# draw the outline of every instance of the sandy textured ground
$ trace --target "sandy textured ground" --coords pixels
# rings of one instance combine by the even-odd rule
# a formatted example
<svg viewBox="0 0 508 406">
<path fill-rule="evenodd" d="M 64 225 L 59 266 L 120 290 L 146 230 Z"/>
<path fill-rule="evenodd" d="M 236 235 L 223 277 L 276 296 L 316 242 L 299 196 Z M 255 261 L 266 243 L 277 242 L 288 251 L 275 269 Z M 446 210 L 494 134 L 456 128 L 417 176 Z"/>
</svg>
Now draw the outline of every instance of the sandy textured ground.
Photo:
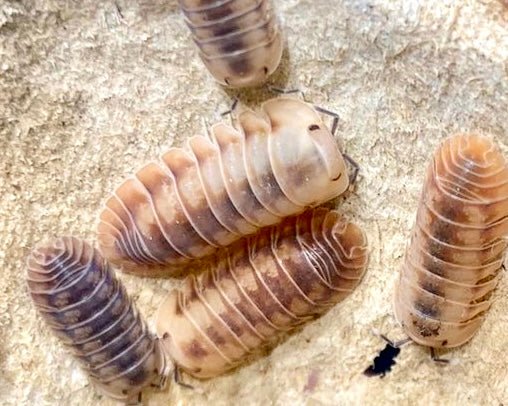
<svg viewBox="0 0 508 406">
<path fill-rule="evenodd" d="M 393 371 L 383 379 L 364 377 L 361 373 L 384 343 L 372 332 L 374 328 L 396 339 L 404 335 L 394 320 L 391 305 L 392 289 L 415 213 L 425 165 L 433 149 L 444 136 L 459 131 L 477 131 L 494 136 L 508 154 L 508 12 L 499 1 L 447 0 L 276 0 L 284 25 L 289 50 L 281 70 L 272 78 L 275 84 L 303 89 L 308 99 L 340 113 L 339 137 L 346 150 L 363 167 L 357 190 L 341 209 L 365 228 L 373 251 L 367 277 L 352 296 L 261 359 L 224 377 L 197 384 L 195 392 L 175 386 L 162 393 L 147 393 L 149 405 L 241 404 L 245 405 L 398 404 L 507 404 L 508 398 L 508 279 L 500 287 L 496 302 L 483 328 L 470 343 L 447 354 L 454 361 L 444 368 L 429 361 L 428 351 L 414 344 L 404 348 Z M 179 145 L 186 136 L 203 131 L 204 122 L 213 123 L 236 95 L 251 105 L 271 95 L 265 92 L 225 92 L 208 75 L 198 59 L 173 0 L 63 1 L 0 1 L 0 337 L 0 405 L 108 405 L 113 403 L 97 396 L 76 364 L 34 312 L 23 283 L 24 259 L 35 242 L 52 235 L 71 234 L 93 240 L 97 212 L 108 192 L 133 170 L 170 145 Z M 165 292 L 176 282 L 122 277 L 143 313 L 150 319 Z"/>
</svg>

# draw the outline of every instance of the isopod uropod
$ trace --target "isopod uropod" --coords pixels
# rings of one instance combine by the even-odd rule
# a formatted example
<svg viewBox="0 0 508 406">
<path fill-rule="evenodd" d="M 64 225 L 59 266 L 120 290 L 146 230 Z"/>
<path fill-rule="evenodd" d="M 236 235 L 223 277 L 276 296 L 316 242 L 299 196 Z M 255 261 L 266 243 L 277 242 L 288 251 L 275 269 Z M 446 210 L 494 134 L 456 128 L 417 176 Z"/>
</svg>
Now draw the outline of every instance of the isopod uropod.
<svg viewBox="0 0 508 406">
<path fill-rule="evenodd" d="M 500 279 L 508 232 L 508 167 L 501 153 L 489 138 L 472 135 L 457 135 L 446 140 L 434 154 L 433 162 L 428 169 L 415 225 L 395 293 L 394 307 L 396 316 L 409 336 L 418 343 L 434 348 L 442 348 L 459 346 L 469 340 L 480 327 L 491 305 L 493 292 Z"/>
<path fill-rule="evenodd" d="M 186 23 L 191 31 L 192 37 L 199 50 L 200 57 L 207 68 L 217 81 L 225 85 L 235 87 L 255 86 L 264 82 L 276 69 L 280 62 L 283 50 L 283 41 L 278 22 L 274 12 L 271 0 L 228 0 L 209 2 L 198 0 L 179 0 L 180 8 L 183 13 Z"/>
<path fill-rule="evenodd" d="M 37 247 L 27 260 L 27 280 L 30 294 L 38 311 L 57 337 L 70 349 L 99 391 L 115 399 L 133 403 L 137 401 L 144 387 L 154 383 L 161 384 L 166 370 L 165 358 L 158 339 L 148 331 L 146 324 L 132 303 L 120 281 L 115 278 L 113 272 L 97 251 L 88 244 L 78 239 L 70 237 L 63 237 Z"/>
<path fill-rule="evenodd" d="M 98 230 L 99 247 L 105 257 L 130 272 L 151 275 L 166 273 L 193 260 L 213 253 L 217 248 L 226 246 L 246 235 L 254 234 L 260 228 L 278 223 L 284 218 L 318 205 L 343 193 L 349 185 L 347 167 L 331 133 L 311 106 L 299 100 L 288 98 L 276 98 L 263 103 L 261 115 L 248 110 L 240 113 L 237 119 L 237 129 L 223 123 L 214 125 L 211 130 L 211 140 L 202 136 L 194 136 L 187 140 L 186 148 L 170 148 L 160 159 L 145 166 L 120 186 L 107 201 L 100 215 Z"/>
<path fill-rule="evenodd" d="M 177 366 L 197 377 L 206 378 L 215 376 L 231 369 L 243 362 L 262 347 L 273 343 L 281 334 L 289 332 L 299 325 L 323 313 L 350 293 L 358 284 L 366 268 L 368 258 L 366 237 L 359 227 L 347 221 L 337 212 L 319 207 L 297 216 L 288 218 L 278 225 L 263 229 L 257 235 L 242 240 L 223 250 L 209 261 L 198 276 L 188 275 L 182 289 L 171 291 L 160 307 L 157 314 L 157 333 L 171 359 Z"/>
</svg>

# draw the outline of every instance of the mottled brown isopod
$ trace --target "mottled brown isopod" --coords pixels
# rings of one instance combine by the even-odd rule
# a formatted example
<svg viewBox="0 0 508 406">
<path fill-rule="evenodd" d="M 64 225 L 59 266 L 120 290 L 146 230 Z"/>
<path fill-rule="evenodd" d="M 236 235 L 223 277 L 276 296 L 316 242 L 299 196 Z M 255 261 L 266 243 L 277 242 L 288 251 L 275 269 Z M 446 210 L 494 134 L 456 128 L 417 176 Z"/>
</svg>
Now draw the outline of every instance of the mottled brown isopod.
<svg viewBox="0 0 508 406">
<path fill-rule="evenodd" d="M 129 272 L 154 276 L 161 273 L 168 274 L 195 259 L 202 258 L 263 227 L 278 223 L 285 217 L 303 212 L 306 208 L 318 205 L 343 193 L 350 183 L 345 163 L 332 135 L 322 121 L 319 115 L 310 105 L 296 99 L 278 98 L 264 102 L 260 115 L 248 110 L 238 114 L 237 129 L 222 123 L 211 127 L 211 139 L 197 135 L 187 140 L 186 148 L 172 148 L 160 157 L 159 161 L 148 164 L 121 185 L 107 201 L 100 215 L 98 230 L 99 247 L 104 256 Z"/>
<path fill-rule="evenodd" d="M 346 221 L 339 213 L 322 208 L 317 208 L 295 217 L 289 217 L 278 225 L 264 229 L 254 236 L 244 239 L 225 249 L 211 259 L 198 276 L 188 275 L 182 288 L 171 292 L 160 307 L 157 316 L 157 332 L 171 360 L 178 366 L 196 377 L 207 378 L 226 372 L 243 362 L 262 347 L 273 344 L 275 339 L 321 314 L 346 297 L 358 284 L 366 269 L 368 258 L 366 237 L 358 226 Z"/>
<path fill-rule="evenodd" d="M 472 135 L 457 135 L 444 141 L 434 154 L 433 162 L 428 169 L 415 224 L 395 293 L 394 305 L 396 316 L 409 336 L 418 343 L 435 348 L 455 347 L 467 342 L 479 328 L 492 303 L 492 295 L 501 276 L 501 269 L 507 245 L 508 225 L 508 166 L 503 156 L 491 140 L 485 137 Z"/>
<path fill-rule="evenodd" d="M 52 330 L 72 352 L 99 391 L 115 399 L 130 403 L 135 403 L 144 387 L 153 383 L 161 383 L 164 377 L 166 366 L 164 355 L 159 342 L 148 330 L 146 324 L 132 303 L 120 281 L 115 278 L 113 272 L 97 251 L 88 244 L 78 239 L 70 237 L 63 237 L 36 248 L 29 257 L 27 263 L 27 280 L 31 297 L 39 313 L 45 320 Z"/>
<path fill-rule="evenodd" d="M 224 85 L 235 87 L 255 86 L 263 83 L 276 69 L 280 62 L 283 49 L 283 41 L 278 22 L 274 12 L 271 0 L 229 0 L 210 2 L 199 0 L 179 0 L 179 4 L 194 41 L 198 48 L 200 57 L 207 68 L 217 81 Z"/>
</svg>

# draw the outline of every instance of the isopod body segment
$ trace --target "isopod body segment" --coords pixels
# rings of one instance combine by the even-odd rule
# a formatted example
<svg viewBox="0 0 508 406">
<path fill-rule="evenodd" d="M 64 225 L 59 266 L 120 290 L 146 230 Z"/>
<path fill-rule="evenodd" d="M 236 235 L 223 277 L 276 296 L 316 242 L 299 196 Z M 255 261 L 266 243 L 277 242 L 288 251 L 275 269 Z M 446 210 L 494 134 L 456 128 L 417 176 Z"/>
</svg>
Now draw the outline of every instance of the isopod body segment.
<svg viewBox="0 0 508 406">
<path fill-rule="evenodd" d="M 502 274 L 501 270 L 507 245 L 508 225 L 508 166 L 501 152 L 489 138 L 473 135 L 457 135 L 444 141 L 434 154 L 433 160 L 428 168 L 415 224 L 395 292 L 394 304 L 395 314 L 409 336 L 420 344 L 436 348 L 455 347 L 467 342 L 480 327 L 492 303 L 492 295 Z"/>
<path fill-rule="evenodd" d="M 91 381 L 100 392 L 113 398 L 128 403 L 136 402 L 142 391 L 147 385 L 161 382 L 166 370 L 164 354 L 157 339 L 149 330 L 145 322 L 129 298 L 122 284 L 96 250 L 81 240 L 71 237 L 63 237 L 38 246 L 30 255 L 27 262 L 27 280 L 30 294 L 37 310 L 55 334 L 73 354 L 87 373 Z"/>
<path fill-rule="evenodd" d="M 182 288 L 170 292 L 158 310 L 156 323 L 157 332 L 170 359 L 179 367 L 196 377 L 207 378 L 221 374 L 240 364 L 261 348 L 271 344 L 283 334 L 290 332 L 303 323 L 318 316 L 343 299 L 358 285 L 367 266 L 368 257 L 366 237 L 359 227 L 347 221 L 338 212 L 318 207 L 298 216 L 288 218 L 278 225 L 264 229 L 254 236 L 244 239 L 225 249 L 208 261 L 197 277 L 193 274 L 187 277 Z"/>
<path fill-rule="evenodd" d="M 275 71 L 280 62 L 283 50 L 283 41 L 279 24 L 274 12 L 272 0 L 229 0 L 209 2 L 200 0 L 179 0 L 179 4 L 194 41 L 199 51 L 199 56 L 209 71 L 217 81 L 224 85 L 234 87 L 242 87 L 260 85 Z"/>
<path fill-rule="evenodd" d="M 343 193 L 350 186 L 347 169 L 342 155 L 333 137 L 313 107 L 299 100 L 288 98 L 275 98 L 264 103 L 260 114 L 247 110 L 238 114 L 236 128 L 222 123 L 212 126 L 210 138 L 197 135 L 188 139 L 184 148 L 171 148 L 156 161 L 144 166 L 118 188 L 107 201 L 100 215 L 98 230 L 99 249 L 106 258 L 129 272 L 154 276 L 163 273 L 168 274 L 194 260 L 211 254 L 216 250 L 260 229 L 280 222 L 284 218 L 318 205 Z"/>
</svg>

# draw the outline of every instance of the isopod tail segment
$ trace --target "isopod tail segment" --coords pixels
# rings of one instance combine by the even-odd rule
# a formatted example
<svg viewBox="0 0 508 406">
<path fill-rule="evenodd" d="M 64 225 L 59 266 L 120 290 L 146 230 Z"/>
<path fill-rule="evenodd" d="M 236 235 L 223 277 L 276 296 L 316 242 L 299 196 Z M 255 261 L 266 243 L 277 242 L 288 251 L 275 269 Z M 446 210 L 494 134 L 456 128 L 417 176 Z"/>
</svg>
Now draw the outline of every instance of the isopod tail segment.
<svg viewBox="0 0 508 406">
<path fill-rule="evenodd" d="M 125 181 L 110 195 L 100 213 L 97 233 L 100 251 L 107 259 L 127 272 L 148 276 L 171 276 L 182 272 L 191 261 L 202 258 L 248 235 L 255 234 L 260 228 L 279 223 L 285 217 L 294 215 L 338 197 L 348 189 L 349 181 L 347 165 L 333 137 L 317 111 L 310 105 L 297 99 L 281 97 L 265 101 L 258 112 L 246 109 L 235 115 L 235 126 L 230 126 L 223 122 L 213 125 L 210 132 L 211 137 L 195 136 L 188 138 L 183 148 L 171 148 L 158 159 L 146 165 Z"/>
</svg>

